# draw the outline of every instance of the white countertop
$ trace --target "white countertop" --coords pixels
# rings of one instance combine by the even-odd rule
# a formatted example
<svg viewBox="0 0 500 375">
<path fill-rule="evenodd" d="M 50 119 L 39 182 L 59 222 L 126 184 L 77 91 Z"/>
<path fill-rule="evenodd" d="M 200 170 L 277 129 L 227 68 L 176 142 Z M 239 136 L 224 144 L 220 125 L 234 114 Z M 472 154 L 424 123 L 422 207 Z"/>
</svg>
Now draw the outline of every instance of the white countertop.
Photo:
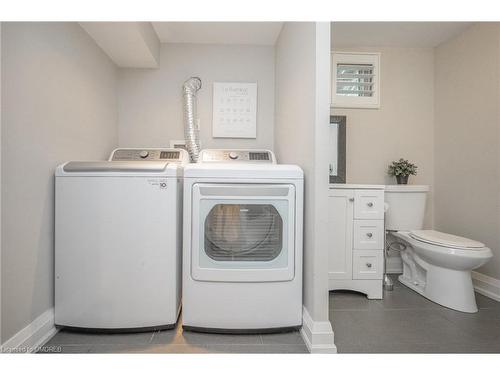
<svg viewBox="0 0 500 375">
<path fill-rule="evenodd" d="M 379 190 L 383 190 L 385 189 L 385 185 L 379 185 L 359 184 L 349 184 L 333 183 L 331 184 L 330 185 L 330 189 L 364 189 Z"/>
</svg>

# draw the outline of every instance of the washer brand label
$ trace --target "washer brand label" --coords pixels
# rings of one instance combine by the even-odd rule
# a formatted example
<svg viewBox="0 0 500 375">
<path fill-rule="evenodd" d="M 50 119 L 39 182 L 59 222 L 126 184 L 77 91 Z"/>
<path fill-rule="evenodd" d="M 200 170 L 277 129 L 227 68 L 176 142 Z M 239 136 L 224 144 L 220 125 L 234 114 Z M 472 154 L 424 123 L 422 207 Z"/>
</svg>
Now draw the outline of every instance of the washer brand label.
<svg viewBox="0 0 500 375">
<path fill-rule="evenodd" d="M 152 186 L 157 187 L 160 189 L 167 189 L 167 179 L 147 179 L 148 183 Z"/>
</svg>

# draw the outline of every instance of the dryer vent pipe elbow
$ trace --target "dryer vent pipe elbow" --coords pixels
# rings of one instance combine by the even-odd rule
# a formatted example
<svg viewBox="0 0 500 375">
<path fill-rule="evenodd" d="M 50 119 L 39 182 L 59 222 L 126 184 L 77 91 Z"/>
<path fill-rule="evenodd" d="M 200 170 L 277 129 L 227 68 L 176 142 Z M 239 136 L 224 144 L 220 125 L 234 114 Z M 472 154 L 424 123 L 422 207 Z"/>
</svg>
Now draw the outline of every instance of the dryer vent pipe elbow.
<svg viewBox="0 0 500 375">
<path fill-rule="evenodd" d="M 197 162 L 200 151 L 199 130 L 196 123 L 197 119 L 197 91 L 202 88 L 202 83 L 200 77 L 191 77 L 183 83 L 183 97 L 184 127 L 186 146 L 188 153 L 189 153 L 191 162 Z"/>
</svg>

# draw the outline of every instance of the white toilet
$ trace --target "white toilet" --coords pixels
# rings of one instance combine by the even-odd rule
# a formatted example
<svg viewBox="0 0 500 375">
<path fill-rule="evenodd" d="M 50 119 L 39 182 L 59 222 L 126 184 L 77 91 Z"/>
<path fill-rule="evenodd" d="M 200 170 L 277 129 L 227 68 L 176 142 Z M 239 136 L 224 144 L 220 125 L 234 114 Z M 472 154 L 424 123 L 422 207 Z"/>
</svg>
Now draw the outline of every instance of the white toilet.
<svg viewBox="0 0 500 375">
<path fill-rule="evenodd" d="M 385 199 L 388 206 L 386 214 L 386 229 L 394 236 L 403 243 L 404 250 L 400 251 L 403 262 L 403 273 L 399 278 L 400 282 L 436 303 L 455 310 L 470 313 L 477 312 L 477 308 L 471 276 L 471 271 L 485 264 L 492 256 L 491 250 L 481 243 L 476 241 L 432 230 L 422 230 L 425 210 L 426 197 L 429 187 L 422 185 L 387 185 L 385 191 Z"/>
</svg>

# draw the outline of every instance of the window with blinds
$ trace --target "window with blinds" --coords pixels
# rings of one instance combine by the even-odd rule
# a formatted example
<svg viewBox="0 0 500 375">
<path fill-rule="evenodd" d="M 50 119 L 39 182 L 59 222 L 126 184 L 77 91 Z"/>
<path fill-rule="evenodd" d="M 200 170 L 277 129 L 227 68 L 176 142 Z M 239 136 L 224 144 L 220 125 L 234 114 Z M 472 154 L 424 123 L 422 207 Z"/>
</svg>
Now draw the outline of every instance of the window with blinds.
<svg viewBox="0 0 500 375">
<path fill-rule="evenodd" d="M 337 64 L 337 86 L 336 91 L 337 95 L 361 97 L 372 97 L 374 88 L 373 79 L 373 65 L 369 64 Z"/>
<path fill-rule="evenodd" d="M 377 53 L 350 53 L 334 52 L 332 55 L 332 75 L 333 79 L 332 90 L 332 107 L 358 108 L 379 108 L 379 71 L 380 55 Z"/>
</svg>

